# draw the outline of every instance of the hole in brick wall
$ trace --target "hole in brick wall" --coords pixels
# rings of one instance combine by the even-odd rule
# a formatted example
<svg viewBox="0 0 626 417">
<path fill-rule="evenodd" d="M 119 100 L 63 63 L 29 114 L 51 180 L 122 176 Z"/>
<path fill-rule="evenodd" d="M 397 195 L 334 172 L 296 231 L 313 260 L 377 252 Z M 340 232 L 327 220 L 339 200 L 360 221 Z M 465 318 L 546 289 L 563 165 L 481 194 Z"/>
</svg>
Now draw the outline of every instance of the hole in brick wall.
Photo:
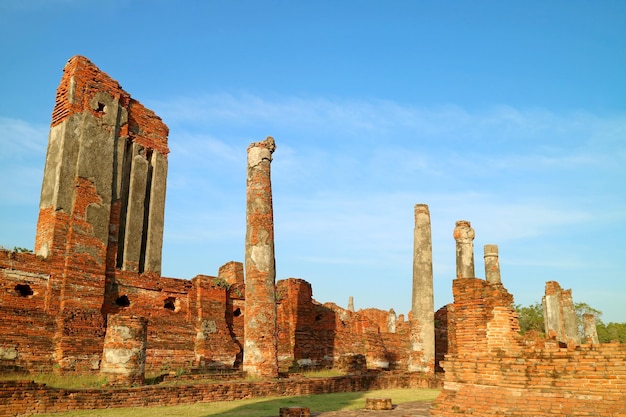
<svg viewBox="0 0 626 417">
<path fill-rule="evenodd" d="M 125 295 L 118 297 L 115 301 L 115 305 L 122 307 L 128 307 L 130 306 L 130 302 L 129 298 Z"/>
<path fill-rule="evenodd" d="M 32 289 L 29 285 L 25 284 L 17 284 L 14 288 L 19 297 L 29 297 L 33 295 L 34 293 Z"/>
<path fill-rule="evenodd" d="M 164 308 L 173 311 L 178 311 L 179 309 L 179 301 L 174 297 L 169 297 L 164 300 Z"/>
<path fill-rule="evenodd" d="M 233 312 L 233 316 L 236 317 L 238 317 L 242 315 L 241 309 L 240 308 L 236 308 Z"/>
<path fill-rule="evenodd" d="M 106 107 L 104 103 L 98 102 L 97 105 L 96 112 L 100 113 L 104 113 Z"/>
<path fill-rule="evenodd" d="M 319 314 L 315 317 L 315 321 L 320 321 L 322 319 L 322 315 L 320 314 Z"/>
</svg>

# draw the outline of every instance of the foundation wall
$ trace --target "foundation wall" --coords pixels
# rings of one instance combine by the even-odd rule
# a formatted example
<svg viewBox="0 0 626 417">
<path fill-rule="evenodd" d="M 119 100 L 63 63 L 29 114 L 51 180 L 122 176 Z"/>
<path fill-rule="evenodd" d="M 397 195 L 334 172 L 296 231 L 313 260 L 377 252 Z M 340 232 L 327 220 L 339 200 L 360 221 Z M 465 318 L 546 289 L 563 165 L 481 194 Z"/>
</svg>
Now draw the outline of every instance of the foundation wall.
<svg viewBox="0 0 626 417">
<path fill-rule="evenodd" d="M 557 339 L 537 340 L 525 340 L 521 338 L 516 316 L 512 306 L 512 296 L 499 284 L 492 284 L 479 279 L 455 279 L 453 285 L 454 299 L 453 310 L 448 308 L 448 321 L 453 331 L 447 335 L 452 339 L 451 349 L 442 364 L 445 371 L 444 386 L 431 411 L 432 417 L 467 416 L 530 416 L 544 415 L 567 416 L 626 416 L 626 344 L 577 345 L 571 344 L 564 348 Z"/>
<path fill-rule="evenodd" d="M 375 374 L 329 378 L 310 378 L 270 380 L 259 382 L 227 382 L 197 385 L 187 385 L 160 387 L 118 388 L 113 391 L 101 390 L 78 390 L 54 389 L 30 381 L 0 382 L 0 417 L 19 416 L 27 416 L 39 413 L 47 413 L 62 412 L 71 410 L 131 407 L 149 407 L 164 406 L 202 402 L 229 401 L 247 398 L 256 398 L 274 396 L 292 396 L 340 392 L 354 392 L 372 389 L 397 388 L 437 388 L 441 382 L 432 377 L 424 378 L 418 375 L 384 374 Z"/>
</svg>

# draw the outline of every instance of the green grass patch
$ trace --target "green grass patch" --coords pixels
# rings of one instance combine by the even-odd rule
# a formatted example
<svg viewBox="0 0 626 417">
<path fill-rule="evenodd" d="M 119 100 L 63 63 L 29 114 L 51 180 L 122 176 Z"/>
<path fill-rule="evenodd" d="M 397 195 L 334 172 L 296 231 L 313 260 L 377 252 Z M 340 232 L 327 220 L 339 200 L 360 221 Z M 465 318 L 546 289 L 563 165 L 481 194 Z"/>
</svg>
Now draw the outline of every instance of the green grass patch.
<svg viewBox="0 0 626 417">
<path fill-rule="evenodd" d="M 334 377 L 345 376 L 346 372 L 335 369 L 324 369 L 322 370 L 314 370 L 302 371 L 301 375 L 308 378 L 327 378 Z"/>
<path fill-rule="evenodd" d="M 52 373 L 35 373 L 31 374 L 15 373 L 10 374 L 0 374 L 0 381 L 19 380 L 31 380 L 37 383 L 45 384 L 49 387 L 69 389 L 102 388 L 107 382 L 106 378 L 96 374 L 90 375 L 59 375 Z"/>
<path fill-rule="evenodd" d="M 163 417 L 208 417 L 212 416 L 235 417 L 263 417 L 278 415 L 280 407 L 307 407 L 313 412 L 322 412 L 344 410 L 365 409 L 365 397 L 378 397 L 391 398 L 394 404 L 419 401 L 430 402 L 434 400 L 440 391 L 433 389 L 387 389 L 381 390 L 346 393 L 338 393 L 291 397 L 272 397 L 222 402 L 200 403 L 167 407 L 125 408 L 80 411 L 50 414 L 42 414 L 37 416 L 44 417 L 150 417 L 156 415 Z"/>
</svg>

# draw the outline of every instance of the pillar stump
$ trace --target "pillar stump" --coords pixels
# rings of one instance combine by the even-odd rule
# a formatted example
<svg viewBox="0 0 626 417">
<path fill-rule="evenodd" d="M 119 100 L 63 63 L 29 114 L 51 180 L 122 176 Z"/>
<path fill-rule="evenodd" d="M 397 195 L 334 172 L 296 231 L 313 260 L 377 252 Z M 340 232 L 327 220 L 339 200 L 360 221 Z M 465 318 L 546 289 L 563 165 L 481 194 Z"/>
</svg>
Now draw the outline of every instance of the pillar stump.
<svg viewBox="0 0 626 417">
<path fill-rule="evenodd" d="M 110 385 L 123 385 L 144 384 L 148 321 L 145 317 L 117 315 L 109 315 L 103 351 L 100 374 L 106 377 Z"/>
<path fill-rule="evenodd" d="M 309 417 L 311 416 L 309 408 L 301 407 L 281 407 L 279 411 L 279 417 Z"/>
<path fill-rule="evenodd" d="M 366 398 L 366 402 L 365 409 L 368 410 L 392 410 L 392 402 L 391 398 Z"/>
</svg>

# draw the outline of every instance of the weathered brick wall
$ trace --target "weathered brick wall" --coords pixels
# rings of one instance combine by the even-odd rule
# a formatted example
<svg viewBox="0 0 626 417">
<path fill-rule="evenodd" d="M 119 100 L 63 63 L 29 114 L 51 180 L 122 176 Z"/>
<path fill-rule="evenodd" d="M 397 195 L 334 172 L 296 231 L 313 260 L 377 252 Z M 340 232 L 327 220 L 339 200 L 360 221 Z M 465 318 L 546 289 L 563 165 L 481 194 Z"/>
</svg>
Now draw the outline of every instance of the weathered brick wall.
<svg viewBox="0 0 626 417">
<path fill-rule="evenodd" d="M 29 253 L 19 253 L 0 249 L 0 371 L 51 370 L 53 365 L 53 347 L 52 340 L 54 332 L 54 318 L 48 314 L 46 307 L 47 303 L 48 287 L 50 283 L 49 275 L 44 272 L 48 269 L 46 262 Z"/>
<path fill-rule="evenodd" d="M 388 327 L 389 312 L 375 309 L 368 309 L 351 312 L 332 303 L 318 304 L 312 297 L 311 284 L 301 279 L 291 278 L 277 282 L 279 345 L 279 357 L 282 371 L 296 364 L 302 367 L 333 367 L 345 357 L 364 354 L 369 368 L 400 368 L 407 363 L 408 323 L 397 319 L 395 333 L 390 333 Z"/>
<path fill-rule="evenodd" d="M 201 275 L 191 280 L 168 278 L 149 273 L 116 270 L 107 272 L 107 283 L 101 308 L 95 313 L 78 309 L 72 312 L 72 325 L 62 326 L 68 347 L 77 352 L 88 352 L 92 359 L 76 371 L 97 372 L 102 353 L 106 323 L 103 318 L 111 314 L 120 314 L 144 317 L 148 320 L 148 333 L 145 371 L 152 373 L 186 370 L 193 368 L 230 368 L 240 366 L 244 336 L 243 319 L 245 313 L 244 284 L 225 285 L 222 278 Z M 365 355 L 369 368 L 401 369 L 406 363 L 409 326 L 402 316 L 396 321 L 396 333 L 388 333 L 387 320 L 389 312 L 373 309 L 351 312 L 331 303 L 321 305 L 313 299 L 311 285 L 302 279 L 288 279 L 277 282 L 279 354 L 282 372 L 295 365 L 314 368 L 331 368 L 346 357 Z M 50 292 L 48 275 L 29 271 L 46 270 L 50 262 L 29 254 L 0 251 L 0 283 L 2 287 L 0 311 L 5 319 L 0 324 L 0 366 L 6 370 L 50 371 L 55 365 L 55 334 L 58 330 L 59 314 L 45 308 Z M 87 329 L 98 337 L 80 338 L 78 333 Z M 24 295 L 16 290 L 16 285 L 24 289 Z M 94 328 L 93 322 L 102 324 Z"/>
<path fill-rule="evenodd" d="M 500 285 L 474 278 L 453 280 L 454 297 L 453 332 L 455 350 L 447 355 L 442 365 L 445 370 L 444 387 L 431 412 L 432 417 L 445 417 L 459 415 L 490 416 L 529 416 L 546 415 L 569 416 L 626 416 L 626 345 L 612 344 L 571 346 L 562 349 L 554 339 L 540 342 L 535 338 L 526 340 L 521 338 L 515 312 L 512 307 L 512 296 Z"/>
<path fill-rule="evenodd" d="M 95 409 L 129 407 L 148 407 L 243 399 L 273 396 L 293 396 L 340 392 L 353 392 L 373 389 L 396 388 L 434 388 L 440 386 L 440 381 L 431 377 L 426 378 L 418 375 L 390 374 L 375 374 L 329 378 L 317 378 L 281 379 L 258 382 L 224 382 L 199 385 L 189 385 L 161 387 L 156 386 L 108 390 L 91 389 L 79 390 L 54 389 L 30 381 L 0 382 L 0 417 L 25 416 L 41 413 L 49 413 L 85 409 Z"/>
</svg>

